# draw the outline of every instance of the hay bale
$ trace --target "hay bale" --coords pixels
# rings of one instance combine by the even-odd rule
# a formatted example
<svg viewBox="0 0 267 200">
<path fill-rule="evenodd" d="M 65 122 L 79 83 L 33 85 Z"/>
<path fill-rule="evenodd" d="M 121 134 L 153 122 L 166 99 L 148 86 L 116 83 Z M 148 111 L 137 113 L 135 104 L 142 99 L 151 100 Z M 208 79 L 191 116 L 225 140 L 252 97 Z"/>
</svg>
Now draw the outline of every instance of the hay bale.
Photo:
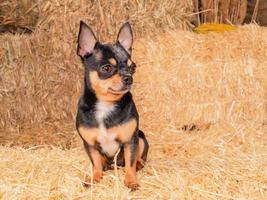
<svg viewBox="0 0 267 200">
<path fill-rule="evenodd" d="M 149 127 L 153 126 L 156 130 L 160 123 L 163 126 L 180 127 L 181 125 L 194 123 L 199 124 L 214 124 L 222 121 L 226 121 L 233 124 L 237 124 L 243 121 L 252 121 L 261 124 L 267 119 L 266 110 L 267 79 L 265 78 L 267 60 L 265 60 L 267 40 L 266 41 L 267 30 L 256 26 L 248 26 L 237 30 L 221 34 L 212 33 L 205 35 L 196 35 L 190 32 L 177 31 L 162 35 L 156 39 L 145 39 L 140 41 L 135 48 L 135 58 L 138 62 L 138 74 L 136 75 L 138 87 L 134 92 L 134 97 L 138 100 L 139 110 L 142 111 L 141 120 L 143 124 L 149 123 Z"/>
<path fill-rule="evenodd" d="M 131 5 L 130 20 L 133 23 L 136 37 L 133 55 L 138 67 L 133 92 L 140 112 L 142 125 L 150 130 L 156 130 L 166 126 L 182 128 L 194 123 L 201 127 L 224 121 L 235 123 L 246 120 L 263 123 L 266 116 L 266 80 L 265 73 L 266 59 L 266 30 L 253 26 L 245 27 L 235 32 L 222 34 L 214 34 L 205 36 L 177 30 L 163 33 L 166 27 L 171 27 L 171 21 L 167 22 L 168 15 L 161 19 L 162 24 L 166 23 L 163 28 L 152 20 L 151 13 L 166 12 L 170 9 L 176 9 L 185 4 L 178 1 L 175 8 L 169 8 L 167 0 L 163 7 L 152 6 L 154 1 L 144 5 L 139 2 L 120 5 L 119 1 L 115 1 L 115 11 L 104 16 L 104 21 L 114 21 L 109 27 L 99 23 L 92 17 L 101 7 L 104 13 L 108 13 L 108 4 L 86 4 L 85 2 L 63 1 L 52 2 L 40 2 L 38 9 L 42 10 L 36 31 L 30 35 L 0 35 L 0 61 L 1 65 L 0 92 L 0 134 L 5 142 L 8 134 L 15 144 L 20 135 L 15 136 L 10 133 L 31 134 L 32 144 L 50 143 L 45 139 L 37 139 L 46 129 L 50 132 L 60 132 L 67 126 L 74 127 L 74 121 L 76 113 L 76 105 L 82 89 L 83 81 L 83 68 L 76 54 L 76 44 L 79 19 L 85 19 L 94 24 L 94 31 L 105 41 L 114 35 L 117 24 L 126 19 L 127 4 Z M 53 135 L 50 142 L 60 139 L 67 141 L 69 137 L 64 138 Z M 185 22 L 181 23 L 177 22 L 175 26 L 182 27 Z M 140 16 L 144 17 L 144 21 L 138 21 Z M 185 13 L 185 8 L 183 8 L 180 17 Z M 159 127 L 158 116 L 160 116 L 161 126 Z M 91 13 L 87 14 L 91 5 Z M 44 130 L 37 135 L 38 130 Z M 140 12 L 144 15 L 136 15 Z M 146 16 L 146 11 L 150 9 Z M 144 37 L 145 32 L 148 36 Z"/>
<path fill-rule="evenodd" d="M 195 11 L 199 13 L 198 19 L 199 24 L 202 23 L 225 23 L 238 24 L 242 24 L 246 16 L 247 6 L 247 0 L 198 0 L 194 0 L 194 5 Z"/>
<path fill-rule="evenodd" d="M 266 187 L 266 128 L 267 112 L 266 101 L 267 97 L 266 60 L 267 30 L 254 25 L 246 26 L 230 33 L 201 35 L 179 30 L 163 32 L 171 27 L 188 27 L 185 18 L 188 1 L 164 1 L 160 7 L 157 1 L 124 2 L 116 0 L 111 3 L 100 1 L 98 2 L 56 0 L 58 1 L 40 1 L 37 8 L 41 10 L 37 28 L 32 35 L 0 35 L 0 42 L 0 159 L 0 199 L 7 199 L 174 199 L 263 199 L 267 196 Z M 103 181 L 86 190 L 82 185 L 85 176 L 90 174 L 87 157 L 81 148 L 76 148 L 78 141 L 74 128 L 74 122 L 77 101 L 82 89 L 83 79 L 83 69 L 78 58 L 75 54 L 78 25 L 80 19 L 90 22 L 103 40 L 114 36 L 118 25 L 129 17 L 134 26 L 136 38 L 133 58 L 138 65 L 133 91 L 135 100 L 140 114 L 141 128 L 145 131 L 150 143 L 150 149 L 147 166 L 137 174 L 141 186 L 140 190 L 133 193 L 123 186 L 124 171 L 119 169 L 117 174 L 112 171 L 106 172 Z M 14 145 L 24 146 L 24 148 L 12 147 Z"/>
<path fill-rule="evenodd" d="M 36 34 L 29 37 L 25 36 L 14 36 L 6 35 L 1 38 L 2 47 L 1 48 L 2 52 L 1 61 L 2 65 L 1 72 L 4 75 L 1 79 L 1 106 L 0 110 L 3 115 L 1 118 L 1 123 L 2 127 L 12 127 L 16 129 L 28 124 L 35 126 L 42 122 L 47 121 L 63 119 L 74 118 L 75 112 L 67 107 L 76 108 L 77 98 L 81 84 L 82 69 L 79 65 L 79 61 L 75 54 L 74 40 L 71 42 L 66 38 L 63 45 L 59 38 L 55 37 L 51 39 L 51 35 L 44 33 L 42 34 Z M 74 57 L 74 60 L 71 60 L 71 53 Z"/>
<path fill-rule="evenodd" d="M 33 30 L 37 24 L 39 16 L 40 11 L 38 6 L 39 2 L 36 0 L 2 0 L 0 3 L 0 33 L 3 32 L 8 31 L 6 32 L 11 32 L 22 31 L 19 29 Z"/>
<path fill-rule="evenodd" d="M 68 1 L 64 0 L 51 1 L 23 0 L 3 0 L 0 4 L 0 24 L 6 24 L 33 29 L 37 26 L 38 30 L 43 30 L 48 31 L 51 29 L 61 29 L 66 32 L 73 31 L 81 19 L 88 22 L 90 25 L 94 25 L 94 30 L 99 33 L 99 37 L 102 39 L 115 35 L 122 22 L 128 21 L 135 26 L 135 34 L 140 35 L 150 34 L 153 32 L 159 32 L 165 29 L 173 29 L 178 28 L 189 29 L 190 25 L 187 15 L 192 12 L 191 0 L 162 0 L 155 1 L 151 0 L 147 1 L 123 1 L 119 0 L 109 1 L 86 1 L 82 0 L 78 1 L 72 0 Z"/>
<path fill-rule="evenodd" d="M 169 122 L 174 126 L 179 127 L 189 123 L 212 124 L 224 120 L 235 123 L 245 120 L 250 120 L 263 123 L 265 115 L 266 101 L 266 83 L 265 70 L 266 62 L 265 58 L 266 52 L 266 30 L 255 26 L 249 26 L 233 32 L 222 34 L 202 35 L 196 35 L 190 32 L 176 31 L 167 33 L 155 38 L 147 38 L 136 41 L 134 48 L 134 59 L 137 63 L 138 69 L 135 78 L 135 86 L 133 92 L 144 123 L 150 122 L 150 128 L 158 126 L 158 115 L 162 121 Z M 83 85 L 83 69 L 78 58 L 75 54 L 76 44 L 76 34 L 65 34 L 63 38 L 59 36 L 52 37 L 50 33 L 43 33 L 39 32 L 29 36 L 13 36 L 7 35 L 0 38 L 2 44 L 0 57 L 2 65 L 1 72 L 1 104 L 0 108 L 2 115 L 0 122 L 3 129 L 12 128 L 19 131 L 26 126 L 40 126 L 47 122 L 61 121 L 63 127 L 65 123 L 74 121 L 76 113 L 76 105 Z"/>
<path fill-rule="evenodd" d="M 254 21 L 260 25 L 265 26 L 267 26 L 267 1 L 263 0 L 248 0 L 247 13 L 247 15 L 245 21 L 247 23 L 254 22 Z"/>
<path fill-rule="evenodd" d="M 76 104 L 83 83 L 82 78 L 82 67 L 76 53 L 76 43 L 79 20 L 83 19 L 93 26 L 100 39 L 106 40 L 117 33 L 119 27 L 123 21 L 128 20 L 133 24 L 136 37 L 142 37 L 146 34 L 152 35 L 163 31 L 170 28 L 183 28 L 187 27 L 188 22 L 184 17 L 185 13 L 190 11 L 190 6 L 189 1 L 162 1 L 160 8 L 157 1 L 137 2 L 122 2 L 118 0 L 110 2 L 102 1 L 95 2 L 79 1 L 69 1 L 61 0 L 59 1 L 38 1 L 37 7 L 40 12 L 35 33 L 30 36 L 18 36 L 6 35 L 0 36 L 1 48 L 0 46 L 1 76 L 0 82 L 1 86 L 1 101 L 0 110 L 3 115 L 0 120 L 0 129 L 12 128 L 13 130 L 20 131 L 29 124 L 33 126 L 39 126 L 48 121 L 65 120 L 64 123 L 73 119 L 76 114 Z M 13 5 L 19 4 L 20 1 L 13 0 L 10 4 Z"/>
<path fill-rule="evenodd" d="M 137 175 L 141 188 L 135 192 L 130 192 L 123 184 L 125 174 L 121 168 L 117 174 L 112 170 L 105 172 L 101 182 L 87 189 L 81 184 L 90 173 L 90 166 L 84 151 L 78 147 L 70 150 L 65 150 L 47 145 L 43 146 L 34 146 L 30 148 L 14 148 L 0 146 L 0 198 L 5 199 L 92 199 L 96 200 L 109 199 L 263 199 L 267 196 L 266 185 L 267 174 L 266 169 L 266 143 L 267 139 L 266 130 L 258 128 L 251 124 L 245 123 L 235 127 L 225 125 L 220 128 L 214 126 L 212 130 L 189 133 L 171 131 L 166 129 L 161 132 L 147 132 L 150 143 L 150 150 L 147 165 Z"/>
</svg>

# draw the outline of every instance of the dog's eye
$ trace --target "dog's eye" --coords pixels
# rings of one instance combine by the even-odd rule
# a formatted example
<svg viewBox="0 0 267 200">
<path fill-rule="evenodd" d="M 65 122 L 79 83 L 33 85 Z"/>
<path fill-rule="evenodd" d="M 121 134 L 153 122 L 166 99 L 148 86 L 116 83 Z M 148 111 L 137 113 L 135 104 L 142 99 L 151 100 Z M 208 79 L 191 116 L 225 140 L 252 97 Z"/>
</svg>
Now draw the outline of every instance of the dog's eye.
<svg viewBox="0 0 267 200">
<path fill-rule="evenodd" d="M 131 73 L 135 73 L 136 69 L 136 65 L 137 64 L 133 63 L 129 66 Z"/>
<path fill-rule="evenodd" d="M 101 67 L 101 71 L 107 73 L 111 72 L 112 70 L 112 66 L 110 65 L 105 65 Z"/>
</svg>

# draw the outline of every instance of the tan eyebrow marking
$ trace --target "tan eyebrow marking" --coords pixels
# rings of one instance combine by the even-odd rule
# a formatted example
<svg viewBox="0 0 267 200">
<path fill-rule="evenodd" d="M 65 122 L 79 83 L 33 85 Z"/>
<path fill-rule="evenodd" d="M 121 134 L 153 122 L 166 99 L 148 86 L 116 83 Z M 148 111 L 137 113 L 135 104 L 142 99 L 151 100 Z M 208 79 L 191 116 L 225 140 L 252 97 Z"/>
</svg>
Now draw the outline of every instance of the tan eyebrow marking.
<svg viewBox="0 0 267 200">
<path fill-rule="evenodd" d="M 103 56 L 101 52 L 96 52 L 95 54 L 95 58 L 98 62 L 99 61 L 101 60 Z"/>
<path fill-rule="evenodd" d="M 132 62 L 129 58 L 127 61 L 127 65 L 129 66 L 133 63 Z"/>
<path fill-rule="evenodd" d="M 107 60 L 113 65 L 116 65 L 117 63 L 117 61 L 113 58 L 111 58 Z"/>
</svg>

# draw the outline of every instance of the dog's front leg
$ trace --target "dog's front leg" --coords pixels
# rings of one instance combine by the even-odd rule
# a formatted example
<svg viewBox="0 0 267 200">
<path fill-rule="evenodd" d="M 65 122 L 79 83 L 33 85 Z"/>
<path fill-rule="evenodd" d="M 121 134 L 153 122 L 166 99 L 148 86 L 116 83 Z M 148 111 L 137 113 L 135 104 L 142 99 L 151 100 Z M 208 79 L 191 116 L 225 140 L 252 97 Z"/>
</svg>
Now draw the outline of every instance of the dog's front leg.
<svg viewBox="0 0 267 200">
<path fill-rule="evenodd" d="M 125 168 L 125 182 L 124 180 L 125 185 L 131 189 L 131 190 L 135 190 L 138 189 L 139 186 L 137 182 L 136 173 L 136 167 L 138 151 L 139 147 L 138 146 L 138 135 L 136 134 L 135 133 L 129 143 L 124 144 L 124 150 Z"/>
<path fill-rule="evenodd" d="M 93 166 L 93 182 L 95 183 L 100 181 L 102 177 L 103 171 L 103 160 L 104 160 L 100 153 L 94 147 L 89 145 L 85 142 L 84 141 L 84 146 L 87 153 L 90 159 Z"/>
</svg>

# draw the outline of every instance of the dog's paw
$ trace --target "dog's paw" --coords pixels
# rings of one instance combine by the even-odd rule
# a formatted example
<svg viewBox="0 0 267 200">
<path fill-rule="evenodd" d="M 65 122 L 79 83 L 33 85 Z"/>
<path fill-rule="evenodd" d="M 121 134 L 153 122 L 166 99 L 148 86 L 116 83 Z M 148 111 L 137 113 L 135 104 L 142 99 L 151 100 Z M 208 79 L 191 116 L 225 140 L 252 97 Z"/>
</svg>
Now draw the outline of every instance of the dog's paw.
<svg viewBox="0 0 267 200">
<path fill-rule="evenodd" d="M 133 184 L 129 184 L 127 187 L 131 189 L 131 191 L 135 191 L 139 189 L 140 185 L 137 183 L 131 183 Z"/>
<path fill-rule="evenodd" d="M 94 172 L 93 177 L 93 182 L 96 183 L 100 182 L 100 181 L 102 178 L 102 172 Z"/>
<path fill-rule="evenodd" d="M 92 177 L 88 176 L 86 176 L 84 183 L 83 181 L 83 186 L 86 187 L 90 187 L 92 182 L 95 183 L 101 182 L 100 181 L 102 178 L 102 173 L 100 172 L 95 172 L 93 176 L 93 180 L 92 181 Z"/>
<path fill-rule="evenodd" d="M 139 184 L 135 181 L 130 180 L 126 179 L 125 180 L 124 182 L 125 186 L 126 186 L 132 190 L 130 191 L 134 191 L 138 189 L 139 188 Z"/>
</svg>

